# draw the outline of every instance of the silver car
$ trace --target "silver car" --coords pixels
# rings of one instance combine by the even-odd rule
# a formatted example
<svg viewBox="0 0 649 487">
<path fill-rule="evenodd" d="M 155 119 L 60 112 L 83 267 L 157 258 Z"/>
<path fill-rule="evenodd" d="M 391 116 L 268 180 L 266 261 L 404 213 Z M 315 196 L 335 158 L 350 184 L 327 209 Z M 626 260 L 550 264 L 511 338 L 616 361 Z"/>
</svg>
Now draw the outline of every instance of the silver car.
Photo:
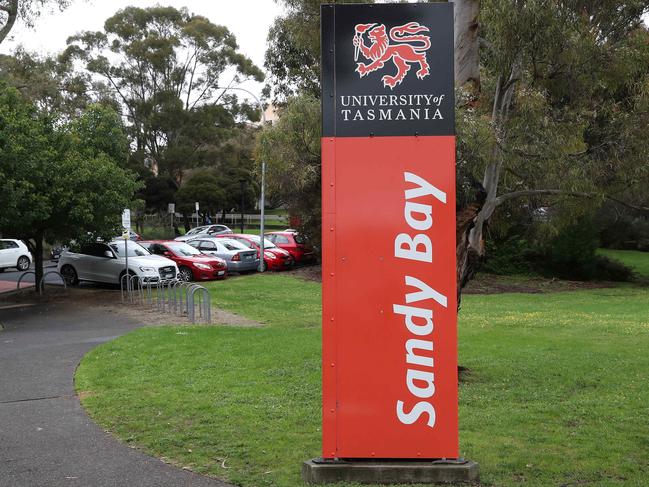
<svg viewBox="0 0 649 487">
<path fill-rule="evenodd" d="M 175 238 L 175 240 L 180 241 L 188 241 L 197 238 L 210 237 L 214 235 L 231 234 L 233 233 L 231 229 L 224 225 L 216 224 L 218 225 L 210 225 L 200 226 L 192 229 L 184 235 Z"/>
<path fill-rule="evenodd" d="M 138 276 L 145 282 L 156 282 L 162 279 L 175 279 L 178 273 L 178 269 L 175 262 L 167 258 L 150 254 L 146 249 L 134 242 L 129 242 L 126 249 L 124 240 L 116 240 L 109 243 L 98 242 L 82 245 L 78 252 L 65 251 L 61 254 L 58 264 L 58 270 L 64 278 L 68 284 L 75 285 L 80 281 L 88 281 L 115 284 L 120 284 L 122 277 L 126 272 L 126 262 L 125 255 L 128 251 L 128 275 Z"/>
<path fill-rule="evenodd" d="M 202 253 L 219 257 L 225 260 L 229 272 L 236 272 L 249 271 L 257 269 L 259 265 L 259 258 L 257 250 L 252 250 L 243 244 L 233 239 L 204 237 L 188 241 L 187 243 L 201 251 Z"/>
</svg>

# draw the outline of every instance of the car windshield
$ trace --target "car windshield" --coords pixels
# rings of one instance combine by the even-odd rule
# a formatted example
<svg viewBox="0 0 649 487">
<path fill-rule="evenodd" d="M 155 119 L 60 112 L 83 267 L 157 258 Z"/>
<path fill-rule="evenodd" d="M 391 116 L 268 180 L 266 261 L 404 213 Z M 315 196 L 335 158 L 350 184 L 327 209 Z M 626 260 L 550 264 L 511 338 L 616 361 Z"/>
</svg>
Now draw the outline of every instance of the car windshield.
<svg viewBox="0 0 649 487">
<path fill-rule="evenodd" d="M 189 231 L 186 235 L 194 235 L 202 232 L 208 227 L 206 226 L 200 226 L 202 227 L 197 227 Z"/>
<path fill-rule="evenodd" d="M 275 248 L 276 246 L 274 243 L 269 240 L 265 238 L 264 241 L 264 247 L 265 249 L 270 248 Z M 259 245 L 260 241 L 261 240 L 259 236 L 255 235 L 248 235 L 248 238 L 253 241 L 258 245 Z"/>
<path fill-rule="evenodd" d="M 145 256 L 150 254 L 145 248 L 140 245 L 132 241 L 127 244 L 128 257 Z M 125 242 L 119 241 L 109 243 L 111 248 L 115 253 L 119 257 L 125 257 Z"/>
<path fill-rule="evenodd" d="M 179 256 L 190 256 L 201 255 L 201 252 L 197 249 L 190 245 L 185 243 L 177 242 L 179 243 L 169 243 L 165 244 L 173 253 Z"/>
<path fill-rule="evenodd" d="M 219 242 L 228 250 L 249 250 L 249 247 L 242 243 L 232 239 L 220 239 Z"/>
</svg>

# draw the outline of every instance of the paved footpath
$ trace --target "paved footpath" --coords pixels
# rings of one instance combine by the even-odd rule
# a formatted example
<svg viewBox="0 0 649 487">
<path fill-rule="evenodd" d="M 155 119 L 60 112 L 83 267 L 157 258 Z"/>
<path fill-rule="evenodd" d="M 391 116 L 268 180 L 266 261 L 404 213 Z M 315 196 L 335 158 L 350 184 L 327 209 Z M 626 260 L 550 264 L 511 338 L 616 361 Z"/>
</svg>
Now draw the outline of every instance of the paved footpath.
<svg viewBox="0 0 649 487">
<path fill-rule="evenodd" d="M 115 315 L 78 307 L 73 303 L 43 304 L 27 307 L 4 308 L 0 300 L 0 323 L 5 327 L 0 333 L 0 487 L 68 486 L 99 487 L 164 487 L 168 486 L 231 487 L 224 483 L 175 468 L 124 445 L 103 431 L 85 414 L 74 392 L 73 377 L 77 365 L 84 354 L 94 347 L 138 327 L 138 324 Z"/>
</svg>

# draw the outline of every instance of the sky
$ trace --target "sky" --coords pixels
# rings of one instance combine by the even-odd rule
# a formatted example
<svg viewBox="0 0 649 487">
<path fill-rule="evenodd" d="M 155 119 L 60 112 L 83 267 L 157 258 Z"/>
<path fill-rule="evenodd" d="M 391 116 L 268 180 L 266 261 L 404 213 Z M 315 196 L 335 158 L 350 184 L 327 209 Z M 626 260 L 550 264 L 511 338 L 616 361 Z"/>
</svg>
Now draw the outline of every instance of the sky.
<svg viewBox="0 0 649 487">
<path fill-rule="evenodd" d="M 74 0 L 71 6 L 63 11 L 44 12 L 31 29 L 21 23 L 17 23 L 10 35 L 0 46 L 0 53 L 9 53 L 21 44 L 28 50 L 46 54 L 54 54 L 66 48 L 66 38 L 83 30 L 102 30 L 104 22 L 117 11 L 127 6 L 148 7 L 158 4 L 179 8 L 185 6 L 193 13 L 202 15 L 210 19 L 213 23 L 227 26 L 236 37 L 241 52 L 252 59 L 262 69 L 268 30 L 274 19 L 282 13 L 282 7 L 272 0 Z M 241 86 L 260 96 L 263 85 L 252 81 L 247 81 Z M 239 96 L 246 97 L 240 91 Z"/>
</svg>

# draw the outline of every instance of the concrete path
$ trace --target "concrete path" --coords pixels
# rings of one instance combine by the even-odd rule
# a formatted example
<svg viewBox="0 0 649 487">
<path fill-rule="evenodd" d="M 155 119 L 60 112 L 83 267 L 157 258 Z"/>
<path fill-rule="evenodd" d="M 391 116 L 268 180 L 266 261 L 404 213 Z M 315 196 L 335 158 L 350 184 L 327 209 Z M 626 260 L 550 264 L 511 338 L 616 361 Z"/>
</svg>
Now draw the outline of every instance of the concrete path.
<svg viewBox="0 0 649 487">
<path fill-rule="evenodd" d="M 0 301 L 0 323 L 5 327 L 0 333 L 0 487 L 48 486 L 139 487 L 191 486 L 196 487 L 232 487 L 224 483 L 172 467 L 122 444 L 99 428 L 84 412 L 74 392 L 73 377 L 77 364 L 85 353 L 102 342 L 110 340 L 139 326 L 134 321 L 111 314 L 104 314 L 91 309 L 77 307 L 74 303 L 42 304 L 31 306 L 3 307 Z"/>
</svg>

